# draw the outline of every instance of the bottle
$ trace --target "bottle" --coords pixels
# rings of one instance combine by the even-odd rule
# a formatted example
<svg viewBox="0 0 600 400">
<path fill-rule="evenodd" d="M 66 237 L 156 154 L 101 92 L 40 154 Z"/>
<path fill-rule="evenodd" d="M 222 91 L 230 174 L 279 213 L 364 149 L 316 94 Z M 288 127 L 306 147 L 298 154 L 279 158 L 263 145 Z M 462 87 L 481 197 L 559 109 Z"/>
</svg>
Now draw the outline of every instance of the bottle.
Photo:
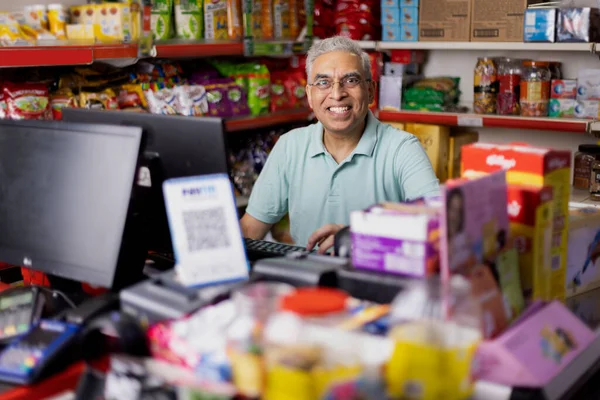
<svg viewBox="0 0 600 400">
<path fill-rule="evenodd" d="M 473 109 L 476 114 L 496 114 L 496 106 L 498 86 L 497 77 L 497 71 L 495 63 L 491 58 L 484 57 L 478 59 L 474 72 L 474 102 Z"/>
</svg>

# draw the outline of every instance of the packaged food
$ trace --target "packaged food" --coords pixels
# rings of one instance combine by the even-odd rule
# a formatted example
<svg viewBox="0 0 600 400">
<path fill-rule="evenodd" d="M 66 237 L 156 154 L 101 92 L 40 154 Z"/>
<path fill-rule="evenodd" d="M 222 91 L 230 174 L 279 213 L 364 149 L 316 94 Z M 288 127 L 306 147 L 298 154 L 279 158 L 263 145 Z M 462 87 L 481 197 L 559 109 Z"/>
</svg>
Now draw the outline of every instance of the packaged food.
<svg viewBox="0 0 600 400">
<path fill-rule="evenodd" d="M 295 108 L 308 108 L 308 99 L 306 93 L 306 85 L 307 83 L 304 72 L 300 71 L 294 71 L 287 74 L 284 84 L 291 95 L 292 105 Z"/>
<path fill-rule="evenodd" d="M 600 69 L 583 69 L 578 71 L 577 84 L 577 100 L 600 100 Z"/>
<path fill-rule="evenodd" d="M 24 37 L 33 42 L 40 40 L 52 40 L 57 38 L 53 35 L 48 31 L 42 28 L 34 28 L 27 25 L 20 25 L 19 28 L 21 32 L 21 36 Z"/>
<path fill-rule="evenodd" d="M 479 58 L 475 67 L 474 76 L 474 102 L 473 109 L 476 114 L 495 114 L 497 105 L 497 93 L 498 89 L 497 70 L 495 63 L 491 58 L 483 57 L 485 58 Z"/>
<path fill-rule="evenodd" d="M 228 28 L 228 4 L 227 0 L 218 0 L 214 1 L 205 1 L 204 6 L 204 17 L 205 39 L 214 40 L 223 40 L 228 39 L 229 35 Z"/>
<path fill-rule="evenodd" d="M 85 4 L 87 5 L 76 6 L 70 7 L 71 13 L 71 23 L 74 24 L 92 25 L 93 26 L 96 22 L 96 14 L 97 16 L 96 4 Z"/>
<path fill-rule="evenodd" d="M 573 179 L 573 187 L 577 189 L 589 190 L 590 185 L 591 169 L 593 162 L 600 158 L 600 145 L 580 145 L 574 158 Z"/>
<path fill-rule="evenodd" d="M 31 83 L 14 84 L 10 83 L 6 83 L 4 87 L 4 95 L 6 103 L 6 118 L 19 120 L 24 119 L 30 120 L 51 119 L 51 114 L 49 104 L 49 95 L 47 87 L 41 84 Z"/>
<path fill-rule="evenodd" d="M 175 24 L 178 38 L 187 39 L 200 39 L 204 37 L 203 22 L 203 0 L 175 0 Z"/>
<path fill-rule="evenodd" d="M 58 39 L 66 39 L 66 26 L 68 18 L 68 10 L 64 5 L 60 4 L 49 4 L 48 7 L 48 23 L 50 32 Z"/>
<path fill-rule="evenodd" d="M 520 91 L 521 67 L 521 61 L 508 58 L 498 60 L 498 80 L 499 84 L 497 98 L 497 113 L 500 115 L 520 115 L 519 93 Z"/>
<path fill-rule="evenodd" d="M 600 113 L 600 100 L 577 100 L 574 111 L 575 117 L 578 118 L 595 119 L 599 117 Z"/>
<path fill-rule="evenodd" d="M 254 0 L 252 3 L 252 12 L 251 16 L 252 24 L 252 36 L 256 39 L 263 39 L 261 40 L 271 39 L 274 37 L 273 16 L 273 0 Z"/>
<path fill-rule="evenodd" d="M 107 89 L 97 92 L 92 92 L 80 91 L 79 96 L 79 106 L 82 108 L 92 109 L 99 110 L 97 109 L 106 110 L 114 110 L 118 109 L 118 102 L 117 97 L 115 93 L 112 89 Z"/>
<path fill-rule="evenodd" d="M 227 84 L 227 97 L 231 104 L 231 111 L 233 116 L 244 116 L 250 114 L 250 110 L 248 104 L 247 97 L 245 91 L 239 85 L 232 81 Z"/>
<path fill-rule="evenodd" d="M 207 93 L 208 107 L 208 112 L 210 116 L 229 117 L 232 115 L 231 103 L 228 97 L 228 82 L 218 81 L 219 80 L 205 84 L 204 86 Z"/>
<path fill-rule="evenodd" d="M 0 82 L 0 119 L 5 119 L 7 116 L 7 105 L 5 99 L 4 90 Z"/>
<path fill-rule="evenodd" d="M 0 14 L 0 46 L 27 46 L 32 44 L 32 39 L 24 35 L 21 30 L 19 24 L 14 20 L 7 15 Z"/>
<path fill-rule="evenodd" d="M 151 21 L 151 27 L 154 40 L 166 40 L 173 37 L 173 28 L 172 23 L 173 17 L 172 13 L 173 7 L 173 0 L 155 0 L 152 2 Z"/>
<path fill-rule="evenodd" d="M 32 28 L 36 29 L 41 29 L 48 30 L 48 15 L 47 6 L 42 4 L 36 5 L 28 5 L 24 7 L 25 24 Z"/>
<path fill-rule="evenodd" d="M 548 115 L 548 106 L 550 95 L 550 87 L 551 75 L 549 69 L 549 63 L 536 61 L 525 61 L 523 64 L 523 70 L 520 85 L 521 116 L 527 116 L 540 117 Z"/>
<path fill-rule="evenodd" d="M 290 36 L 292 39 L 296 39 L 300 33 L 301 30 L 299 12 L 299 6 L 304 7 L 304 1 L 300 0 L 289 0 L 289 5 L 290 25 L 289 23 Z"/>
<path fill-rule="evenodd" d="M 143 108 L 147 108 L 147 104 L 145 96 L 141 84 L 123 84 L 118 92 L 117 98 L 119 109 Z"/>
<path fill-rule="evenodd" d="M 50 97 L 50 104 L 52 115 L 53 120 L 62 120 L 62 109 L 66 107 L 70 107 L 72 108 L 77 107 L 77 103 L 76 98 L 73 93 L 69 90 L 63 90 L 52 94 Z"/>
<path fill-rule="evenodd" d="M 227 23 L 228 33 L 229 39 L 241 39 L 244 35 L 243 28 L 242 7 L 241 0 L 227 0 Z"/>
<path fill-rule="evenodd" d="M 270 75 L 268 69 L 263 65 L 256 65 L 252 68 L 255 70 L 248 75 L 248 103 L 252 115 L 257 115 L 269 113 L 270 99 Z"/>
<path fill-rule="evenodd" d="M 94 24 L 94 31 L 96 39 L 102 42 L 125 41 L 132 41 L 132 19 L 131 10 L 129 4 L 119 3 L 103 3 L 96 6 L 96 21 Z"/>
<path fill-rule="evenodd" d="M 94 35 L 94 29 L 93 25 L 89 24 L 88 25 L 84 24 L 70 24 L 66 26 L 66 36 L 68 40 L 94 40 L 95 36 Z"/>
<path fill-rule="evenodd" d="M 208 107 L 207 94 L 204 86 L 198 85 L 185 85 L 181 86 L 178 86 L 173 89 L 176 97 L 176 101 L 175 105 L 178 114 L 186 116 L 199 116 L 208 115 Z"/>
<path fill-rule="evenodd" d="M 148 106 L 148 110 L 153 114 L 170 115 L 177 115 L 176 104 L 176 98 L 175 94 L 172 89 L 166 88 L 154 91 L 152 90 L 145 90 L 144 92 Z"/>
<path fill-rule="evenodd" d="M 288 0 L 273 0 L 273 19 L 274 39 L 290 38 L 290 5 Z"/>
<path fill-rule="evenodd" d="M 595 42 L 600 41 L 600 24 L 598 23 L 600 19 L 600 9 L 587 7 L 580 8 L 559 8 L 556 23 L 557 29 L 556 36 L 558 42 Z"/>
<path fill-rule="evenodd" d="M 272 71 L 271 74 L 271 94 L 270 111 L 274 112 L 291 108 L 293 105 L 293 99 L 291 93 L 284 83 L 287 73 L 286 71 Z"/>
<path fill-rule="evenodd" d="M 552 8 L 550 9 L 529 9 L 525 10 L 524 37 L 524 42 L 555 42 L 556 24 L 556 19 L 557 9 Z"/>
</svg>

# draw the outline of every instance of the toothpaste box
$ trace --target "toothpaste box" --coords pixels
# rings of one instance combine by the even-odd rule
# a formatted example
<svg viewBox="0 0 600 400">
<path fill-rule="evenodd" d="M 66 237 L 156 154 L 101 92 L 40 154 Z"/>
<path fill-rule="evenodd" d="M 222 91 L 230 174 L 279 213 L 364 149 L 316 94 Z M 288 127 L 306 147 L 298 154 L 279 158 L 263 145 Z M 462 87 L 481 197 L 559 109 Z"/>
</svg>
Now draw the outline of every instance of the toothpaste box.
<svg viewBox="0 0 600 400">
<path fill-rule="evenodd" d="M 577 94 L 577 80 L 573 79 L 558 79 L 556 80 L 552 80 L 551 85 L 551 98 L 570 99 L 575 99 Z"/>
<path fill-rule="evenodd" d="M 577 94 L 576 96 L 578 100 L 600 100 L 600 69 L 584 69 L 579 71 L 577 79 Z"/>
<path fill-rule="evenodd" d="M 411 203 L 386 203 L 374 206 L 366 210 L 352 212 L 350 216 L 350 227 L 353 247 L 352 256 L 353 265 L 359 269 L 371 270 L 415 277 L 426 277 L 439 272 L 439 234 L 440 206 L 423 201 Z"/>
<path fill-rule="evenodd" d="M 574 114 L 576 118 L 595 119 L 599 117 L 600 111 L 600 100 L 577 100 L 577 104 L 575 105 Z"/>
<path fill-rule="evenodd" d="M 462 152 L 462 176 L 476 176 L 504 169 L 507 170 L 507 183 L 512 184 L 524 184 L 539 187 L 551 186 L 553 190 L 553 229 L 550 268 L 550 276 L 549 299 L 557 299 L 564 300 L 566 295 L 564 284 L 566 277 L 568 234 L 569 201 L 571 182 L 571 152 L 520 145 L 498 145 L 486 143 L 477 143 L 463 147 Z"/>
<path fill-rule="evenodd" d="M 578 105 L 578 101 L 574 99 L 558 98 L 552 98 L 549 102 L 549 117 L 562 118 L 575 118 L 575 111 Z"/>
<path fill-rule="evenodd" d="M 507 190 L 507 208 L 510 224 L 510 236 L 518 253 L 521 285 L 526 300 L 546 298 L 549 285 L 550 255 L 552 240 L 552 188 L 548 186 L 539 188 L 525 185 L 510 184 Z"/>
</svg>

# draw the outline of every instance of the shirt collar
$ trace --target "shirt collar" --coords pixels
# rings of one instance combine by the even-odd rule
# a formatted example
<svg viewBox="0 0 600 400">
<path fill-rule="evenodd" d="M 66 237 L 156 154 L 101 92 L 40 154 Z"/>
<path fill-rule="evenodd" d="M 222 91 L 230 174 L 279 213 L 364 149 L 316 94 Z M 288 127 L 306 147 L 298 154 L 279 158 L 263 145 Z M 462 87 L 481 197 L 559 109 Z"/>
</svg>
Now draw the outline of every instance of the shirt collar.
<svg viewBox="0 0 600 400">
<path fill-rule="evenodd" d="M 379 121 L 373 115 L 370 110 L 367 116 L 367 120 L 363 134 L 357 146 L 351 154 L 351 156 L 355 154 L 359 154 L 367 156 L 372 156 L 377 140 L 377 129 Z M 311 135 L 308 152 L 310 157 L 314 157 L 318 155 L 326 153 L 326 150 L 323 141 L 323 125 L 319 122 L 315 125 L 315 127 Z"/>
</svg>

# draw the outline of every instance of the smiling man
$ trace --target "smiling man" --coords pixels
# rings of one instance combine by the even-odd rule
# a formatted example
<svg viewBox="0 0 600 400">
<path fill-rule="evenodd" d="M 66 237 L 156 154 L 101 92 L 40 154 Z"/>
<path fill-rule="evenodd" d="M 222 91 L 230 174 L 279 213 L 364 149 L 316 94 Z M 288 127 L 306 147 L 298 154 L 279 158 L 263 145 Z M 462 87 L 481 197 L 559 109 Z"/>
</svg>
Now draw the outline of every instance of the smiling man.
<svg viewBox="0 0 600 400">
<path fill-rule="evenodd" d="M 362 209 L 383 201 L 404 201 L 439 193 L 439 185 L 427 155 L 416 137 L 377 120 L 368 108 L 374 97 L 376 83 L 372 81 L 369 56 L 361 49 L 358 43 L 343 37 L 333 37 L 315 43 L 308 52 L 306 67 L 307 73 L 307 94 L 310 106 L 319 122 L 310 126 L 294 130 L 282 136 L 274 147 L 253 189 L 246 212 L 241 221 L 243 236 L 254 239 L 262 239 L 274 224 L 289 212 L 292 236 L 296 243 L 311 250 L 318 245 L 320 254 L 333 247 L 335 233 L 349 223 L 349 212 Z"/>
</svg>

